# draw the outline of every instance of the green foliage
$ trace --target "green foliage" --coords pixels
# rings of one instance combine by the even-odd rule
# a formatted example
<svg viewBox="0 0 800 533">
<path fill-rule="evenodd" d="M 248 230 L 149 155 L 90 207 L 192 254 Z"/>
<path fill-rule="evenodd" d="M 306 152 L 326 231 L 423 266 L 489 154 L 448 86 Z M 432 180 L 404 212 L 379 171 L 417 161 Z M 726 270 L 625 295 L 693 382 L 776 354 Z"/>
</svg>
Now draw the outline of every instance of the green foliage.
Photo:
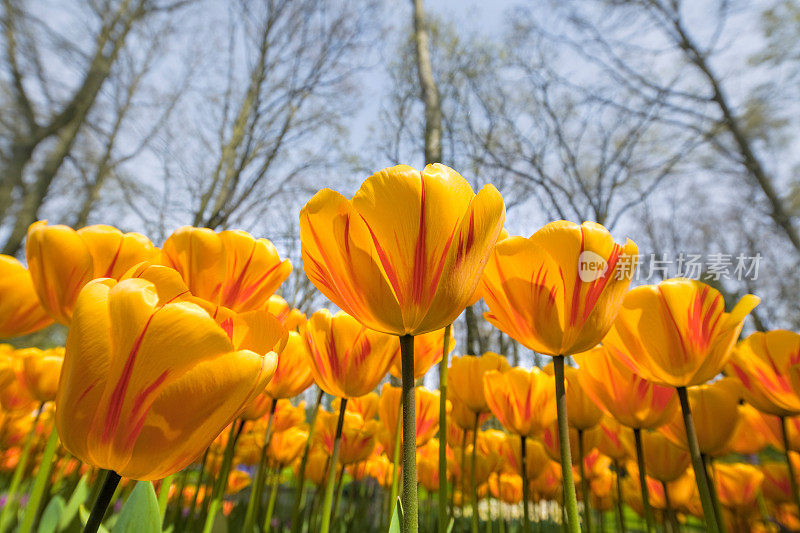
<svg viewBox="0 0 800 533">
<path fill-rule="evenodd" d="M 151 482 L 138 481 L 122 510 L 112 530 L 116 533 L 155 533 L 161 531 L 161 514 L 157 498 Z"/>
</svg>

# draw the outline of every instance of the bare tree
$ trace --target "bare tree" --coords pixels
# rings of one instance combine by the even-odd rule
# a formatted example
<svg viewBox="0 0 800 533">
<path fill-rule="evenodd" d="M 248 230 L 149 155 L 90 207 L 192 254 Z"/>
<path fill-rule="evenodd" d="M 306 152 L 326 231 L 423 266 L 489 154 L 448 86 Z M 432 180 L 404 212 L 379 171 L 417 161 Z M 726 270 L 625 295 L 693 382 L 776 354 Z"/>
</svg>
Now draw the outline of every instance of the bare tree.
<svg viewBox="0 0 800 533">
<path fill-rule="evenodd" d="M 127 0 L 90 3 L 86 6 L 84 15 L 91 18 L 96 29 L 91 37 L 92 45 L 84 52 L 80 44 L 63 38 L 37 16 L 33 6 L 9 0 L 3 0 L 3 50 L 6 60 L 6 80 L 9 86 L 2 92 L 10 97 L 2 119 L 5 138 L 0 151 L 0 219 L 11 228 L 3 246 L 3 253 L 14 254 L 19 250 L 29 224 L 35 221 L 57 175 L 72 151 L 100 94 L 133 29 L 153 13 L 169 13 L 185 4 L 185 1 L 160 2 L 155 0 Z M 62 48 L 81 64 L 77 73 L 78 82 L 66 91 L 60 90 L 61 81 L 48 73 L 42 42 L 57 43 L 56 48 Z"/>
</svg>

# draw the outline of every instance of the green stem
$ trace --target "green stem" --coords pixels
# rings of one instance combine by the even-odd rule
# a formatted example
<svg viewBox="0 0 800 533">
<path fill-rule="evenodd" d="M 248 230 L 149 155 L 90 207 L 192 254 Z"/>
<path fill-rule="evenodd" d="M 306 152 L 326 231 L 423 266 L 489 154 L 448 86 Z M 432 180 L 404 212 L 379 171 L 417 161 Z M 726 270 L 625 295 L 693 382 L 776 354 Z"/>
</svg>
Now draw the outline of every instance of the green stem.
<svg viewBox="0 0 800 533">
<path fill-rule="evenodd" d="M 439 455 L 438 459 L 439 465 L 438 477 L 439 481 L 438 496 L 438 531 L 442 533 L 446 532 L 448 520 L 448 490 L 447 467 L 446 453 L 447 441 L 447 412 L 446 408 L 447 396 L 447 377 L 449 346 L 449 341 L 452 325 L 447 325 L 444 331 L 442 358 L 439 364 L 440 412 L 439 415 Z"/>
<path fill-rule="evenodd" d="M 309 423 L 309 434 L 305 446 L 299 469 L 297 484 L 297 489 L 292 515 L 292 533 L 299 533 L 301 529 L 302 525 L 301 515 L 300 511 L 303 504 L 305 493 L 305 471 L 314 433 L 316 416 L 317 416 L 323 395 L 322 388 L 318 392 L 314 408 L 310 416 Z"/>
<path fill-rule="evenodd" d="M 30 533 L 39 509 L 41 500 L 45 491 L 58 441 L 58 433 L 54 423 L 53 425 L 33 484 L 31 493 L 27 503 L 19 530 L 20 533 Z"/>
<path fill-rule="evenodd" d="M 719 522 L 718 526 L 721 532 L 725 532 L 727 527 L 724 521 L 724 517 L 716 489 L 716 480 L 715 471 L 713 467 L 713 461 L 711 457 L 701 452 L 701 457 L 708 482 L 714 510 L 716 516 Z"/>
<path fill-rule="evenodd" d="M 685 387 L 677 387 L 677 391 L 680 401 L 686 434 L 697 486 L 707 527 L 711 533 L 720 533 L 719 522 L 716 516 L 714 509 L 707 477 L 705 471 L 700 453 L 699 446 L 689 404 L 687 392 Z"/>
<path fill-rule="evenodd" d="M 10 524 L 10 522 L 16 514 L 17 503 L 17 493 L 27 467 L 30 454 L 33 444 L 36 440 L 36 429 L 45 404 L 43 402 L 39 406 L 30 429 L 28 433 L 11 480 L 9 488 L 6 495 L 6 500 L 3 508 L 0 512 L 0 532 L 5 532 Z"/>
<path fill-rule="evenodd" d="M 120 476 L 114 471 L 108 470 L 101 489 L 95 502 L 87 522 L 82 533 L 93 533 L 97 532 L 102 522 L 103 518 L 115 492 L 120 480 Z"/>
<path fill-rule="evenodd" d="M 331 517 L 331 522 L 334 523 L 337 516 L 337 512 L 339 508 L 341 496 L 343 488 L 344 470 L 343 464 L 342 467 L 338 469 L 336 481 L 336 486 L 334 494 L 335 494 L 332 508 Z"/>
<path fill-rule="evenodd" d="M 395 435 L 393 446 L 392 482 L 390 492 L 390 497 L 388 511 L 389 522 L 391 521 L 399 490 L 399 464 L 401 452 L 401 435 L 402 413 L 402 398 L 401 398 L 395 425 Z M 387 529 L 389 527 L 387 521 Z"/>
<path fill-rule="evenodd" d="M 522 499 L 523 509 L 523 533 L 529 533 L 530 529 L 529 504 L 529 483 L 527 475 L 527 463 L 526 436 L 521 434 L 521 467 L 522 489 L 523 495 Z"/>
<path fill-rule="evenodd" d="M 470 477 L 472 512 L 472 533 L 478 533 L 479 523 L 476 478 L 477 448 L 477 437 L 479 426 L 479 417 L 476 415 L 473 431 L 471 462 Z"/>
<path fill-rule="evenodd" d="M 190 471 L 188 467 L 181 472 L 181 477 L 176 494 L 176 498 L 169 521 L 172 525 L 173 531 L 177 530 L 183 508 L 183 495 L 187 484 Z M 162 529 L 166 529 L 167 521 L 162 524 Z"/>
<path fill-rule="evenodd" d="M 626 533 L 626 529 L 623 506 L 624 505 L 622 493 L 622 472 L 618 461 L 615 458 L 614 462 L 614 466 L 616 474 L 616 499 L 619 529 L 621 533 Z"/>
<path fill-rule="evenodd" d="M 668 484 L 663 481 L 661 482 L 664 493 L 666 512 L 667 518 L 667 522 L 672 533 L 678 533 L 680 530 L 676 515 L 674 510 L 672 506 L 671 499 L 669 493 Z"/>
<path fill-rule="evenodd" d="M 554 363 L 557 417 L 564 492 L 564 500 L 567 517 L 568 529 L 569 533 L 580 533 L 580 527 L 575 488 L 571 463 L 571 452 L 569 442 L 568 416 L 566 403 L 564 369 L 564 355 L 553 356 Z"/>
<path fill-rule="evenodd" d="M 279 486 L 279 482 L 281 474 L 280 464 L 274 473 L 273 471 L 270 477 L 270 493 L 267 510 L 262 530 L 266 532 L 271 531 L 271 524 L 277 497 Z"/>
<path fill-rule="evenodd" d="M 654 522 L 652 510 L 649 500 L 649 493 L 646 478 L 646 467 L 644 459 L 643 447 L 640 428 L 633 428 L 635 443 L 641 495 L 645 514 L 646 526 L 648 532 L 654 531 Z"/>
<path fill-rule="evenodd" d="M 261 505 L 264 485 L 266 480 L 267 470 L 267 452 L 270 442 L 272 434 L 272 426 L 277 404 L 277 399 L 271 399 L 270 412 L 264 436 L 264 443 L 261 450 L 260 458 L 254 482 L 251 486 L 251 490 L 242 531 L 248 533 L 252 533 L 254 529 Z"/>
<path fill-rule="evenodd" d="M 581 485 L 585 524 L 587 533 L 592 533 L 592 523 L 589 484 L 585 474 L 585 470 L 584 459 L 585 455 L 584 444 L 584 435 L 583 430 L 577 430 L 579 454 L 579 464 L 581 479 Z"/>
<path fill-rule="evenodd" d="M 404 335 L 400 337 L 402 374 L 403 462 L 402 472 L 403 482 L 402 493 L 403 521 L 401 529 L 403 533 L 418 533 L 416 450 L 414 368 L 414 337 L 410 335 Z"/>
<path fill-rule="evenodd" d="M 220 509 L 232 464 L 236 443 L 244 425 L 244 420 L 237 420 L 231 426 L 223 457 L 220 471 L 213 488 L 211 501 L 205 521 L 203 529 L 203 533 L 210 533 L 212 529 L 217 513 Z"/>
<path fill-rule="evenodd" d="M 340 404 L 340 410 L 337 425 L 333 449 L 328 467 L 327 478 L 322 508 L 321 507 L 322 517 L 322 523 L 320 529 L 320 533 L 328 533 L 330 525 L 334 487 L 338 462 L 339 451 L 342 431 L 345 415 L 347 398 L 342 398 Z"/>
<path fill-rule="evenodd" d="M 794 466 L 790 458 L 790 446 L 786 417 L 782 416 L 780 417 L 781 423 L 782 437 L 784 448 L 784 452 L 788 470 L 791 489 L 795 505 L 798 507 L 798 511 L 800 511 L 800 488 L 799 490 Z"/>
</svg>

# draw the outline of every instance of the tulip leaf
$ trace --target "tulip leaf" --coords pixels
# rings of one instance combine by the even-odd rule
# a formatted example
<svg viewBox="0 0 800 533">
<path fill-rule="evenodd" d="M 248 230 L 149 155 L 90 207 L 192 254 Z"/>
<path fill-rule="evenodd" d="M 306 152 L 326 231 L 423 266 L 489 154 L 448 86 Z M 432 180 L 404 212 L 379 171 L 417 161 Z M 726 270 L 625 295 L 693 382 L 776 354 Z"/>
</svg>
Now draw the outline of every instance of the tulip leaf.
<svg viewBox="0 0 800 533">
<path fill-rule="evenodd" d="M 138 481 L 127 501 L 126 501 L 114 526 L 114 533 L 161 533 L 161 516 L 157 498 L 151 482 Z"/>
<path fill-rule="evenodd" d="M 90 512 L 85 506 L 81 505 L 79 507 L 79 514 L 82 525 L 85 527 L 86 523 L 87 523 L 90 516 Z M 109 533 L 109 530 L 105 526 L 101 524 L 98 530 L 99 533 Z"/>
<path fill-rule="evenodd" d="M 89 496 L 90 490 L 88 482 L 88 473 L 83 475 L 69 499 L 60 517 L 58 526 L 58 530 L 62 531 L 68 528 L 69 526 L 78 515 L 80 506 L 85 503 Z"/>
<path fill-rule="evenodd" d="M 452 533 L 454 525 L 454 518 L 451 518 L 447 527 L 447 533 Z M 501 524 L 502 526 L 502 522 L 501 520 Z"/>
<path fill-rule="evenodd" d="M 401 533 L 402 529 L 403 515 L 402 505 L 399 497 L 398 499 L 392 515 L 391 520 L 389 527 L 388 533 Z"/>
<path fill-rule="evenodd" d="M 59 523 L 66 506 L 66 502 L 62 496 L 57 495 L 50 500 L 43 513 L 38 528 L 38 533 L 56 533 L 59 529 Z"/>
</svg>

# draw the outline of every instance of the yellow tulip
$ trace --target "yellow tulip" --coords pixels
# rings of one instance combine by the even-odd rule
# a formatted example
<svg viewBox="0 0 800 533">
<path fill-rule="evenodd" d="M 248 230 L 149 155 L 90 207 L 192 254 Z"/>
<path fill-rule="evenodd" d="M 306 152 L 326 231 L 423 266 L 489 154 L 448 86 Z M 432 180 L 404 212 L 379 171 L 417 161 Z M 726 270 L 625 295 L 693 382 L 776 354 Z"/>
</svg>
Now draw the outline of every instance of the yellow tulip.
<svg viewBox="0 0 800 533">
<path fill-rule="evenodd" d="M 69 326 L 78 293 L 91 279 L 108 278 L 119 279 L 129 269 L 140 262 L 153 260 L 159 252 L 146 237 L 137 233 L 124 233 L 110 226 L 89 226 L 76 231 L 66 226 L 58 225 L 48 226 L 46 221 L 37 221 L 28 228 L 26 244 L 26 255 L 28 266 L 33 282 L 42 305 L 55 320 Z"/>
<path fill-rule="evenodd" d="M 498 499 L 507 504 L 516 505 L 520 503 L 522 499 L 522 479 L 520 475 L 514 474 L 502 473 L 489 479 L 490 491 L 493 497 Z"/>
<path fill-rule="evenodd" d="M 558 461 L 550 460 L 545 464 L 543 471 L 538 477 L 531 481 L 532 499 L 536 500 L 540 499 L 544 500 L 563 501 L 563 489 L 562 484 L 563 474 L 561 466 Z"/>
<path fill-rule="evenodd" d="M 184 226 L 175 231 L 165 242 L 162 248 L 162 262 L 179 272 L 194 295 L 238 312 L 264 308 L 272 295 L 291 272 L 292 266 L 288 260 L 281 260 L 274 245 L 267 239 L 255 239 L 249 233 L 239 230 L 230 230 L 217 233 L 209 229 Z"/>
<path fill-rule="evenodd" d="M 579 387 L 601 407 L 623 425 L 633 428 L 653 428 L 661 426 L 673 417 L 678 407 L 678 399 L 674 388 L 666 387 L 649 382 L 633 372 L 613 356 L 611 352 L 612 348 L 605 346 L 599 346 L 589 351 L 575 356 L 575 361 L 581 366 L 578 375 Z M 573 410 L 569 406 L 570 422 L 572 423 Z M 567 394 L 569 400 L 569 388 Z"/>
<path fill-rule="evenodd" d="M 550 460 L 546 450 L 540 441 L 532 438 L 526 438 L 526 467 L 527 479 L 532 480 L 539 476 L 544 470 Z M 505 469 L 508 473 L 522 474 L 521 441 L 520 436 L 513 434 L 506 434 L 502 449 L 501 454 L 504 459 Z"/>
<path fill-rule="evenodd" d="M 744 403 L 737 406 L 738 413 L 736 426 L 722 454 L 729 453 L 736 453 L 744 455 L 757 454 L 771 445 L 778 449 L 782 448 L 781 435 L 781 420 L 777 417 L 763 413 L 751 405 Z M 787 419 L 788 423 L 793 419 Z"/>
<path fill-rule="evenodd" d="M 764 474 L 755 466 L 742 463 L 733 463 L 729 464 L 715 463 L 713 469 L 720 502 L 724 506 L 732 508 L 745 508 L 754 504 L 764 479 Z"/>
<path fill-rule="evenodd" d="M 457 427 L 465 431 L 471 431 L 477 426 L 479 427 L 492 416 L 490 412 L 480 413 L 480 414 L 473 411 L 458 397 L 452 393 L 447 401 L 451 408 L 450 414 L 453 422 Z M 460 437 L 454 441 L 448 433 L 447 442 L 459 442 Z M 462 434 L 459 430 L 458 435 Z"/>
<path fill-rule="evenodd" d="M 300 218 L 303 265 L 307 275 L 317 288 L 336 305 L 371 329 L 397 335 L 417 335 L 441 329 L 452 323 L 472 299 L 485 264 L 503 226 L 505 211 L 501 196 L 493 186 L 487 185 L 476 195 L 466 180 L 453 170 L 441 164 L 427 165 L 421 172 L 404 165 L 383 169 L 367 179 L 351 200 L 328 188 L 320 191 L 301 209 Z"/>
<path fill-rule="evenodd" d="M 327 476 L 327 472 L 329 465 L 329 453 L 325 451 L 320 444 L 311 447 L 306 464 L 305 471 L 305 479 L 309 480 L 319 487 L 325 480 Z M 294 469 L 296 474 L 299 472 L 300 462 L 297 461 Z"/>
<path fill-rule="evenodd" d="M 438 430 L 440 408 L 439 403 L 439 391 L 432 391 L 420 386 L 415 388 L 415 413 L 416 447 L 422 446 L 435 436 Z M 400 401 L 402 391 L 400 387 L 394 387 L 387 383 L 381 388 L 378 411 L 379 419 L 382 425 L 379 437 L 386 453 L 393 459 L 395 432 L 398 426 L 397 421 L 400 414 Z"/>
<path fill-rule="evenodd" d="M 600 452 L 610 457 L 616 461 L 624 461 L 629 455 L 623 441 L 624 437 L 623 435 L 628 429 L 622 425 L 610 416 L 606 415 L 600 421 L 598 425 L 598 435 L 594 443 Z"/>
<path fill-rule="evenodd" d="M 754 333 L 738 344 L 734 350 L 728 365 L 729 373 L 741 382 L 745 399 L 762 412 L 778 416 L 790 416 L 800 414 L 800 390 L 794 387 L 791 377 L 791 368 L 800 362 L 800 334 L 785 330 Z"/>
<path fill-rule="evenodd" d="M 483 380 L 484 374 L 491 370 L 505 372 L 511 368 L 505 357 L 494 353 L 485 353 L 482 357 L 465 355 L 460 357 L 453 357 L 447 374 L 448 390 L 453 401 L 462 403 L 475 414 L 484 413 L 490 411 L 484 391 Z"/>
<path fill-rule="evenodd" d="M 392 461 L 384 455 L 379 455 L 369 459 L 366 467 L 368 475 L 376 480 L 381 487 L 388 489 L 392 484 L 394 467 Z"/>
<path fill-rule="evenodd" d="M 594 399 L 588 394 L 586 389 L 582 386 L 579 379 L 581 372 L 574 368 L 565 366 L 566 394 L 567 410 L 569 414 L 568 424 L 572 427 L 579 430 L 586 430 L 595 426 L 600 420 L 603 413 L 598 406 Z M 543 370 L 550 375 L 553 375 L 553 364 L 548 364 Z"/>
<path fill-rule="evenodd" d="M 718 455 L 724 451 L 728 442 L 736 427 L 738 414 L 738 386 L 729 377 L 710 384 L 689 388 L 688 393 L 689 402 L 694 420 L 698 443 L 701 453 L 712 455 Z M 677 444 L 688 450 L 685 427 L 680 412 L 676 412 L 672 420 L 659 430 Z"/>
<path fill-rule="evenodd" d="M 643 459 L 647 475 L 659 481 L 666 482 L 671 482 L 682 476 L 691 463 L 691 458 L 686 448 L 678 445 L 658 431 L 645 430 L 641 432 L 642 442 Z M 629 456 L 636 457 L 634 438 L 631 430 L 623 433 L 623 442 Z"/>
<path fill-rule="evenodd" d="M 364 421 L 374 419 L 377 414 L 379 406 L 379 394 L 372 392 L 363 396 L 349 399 L 346 405 L 346 411 L 359 415 Z M 338 412 L 340 408 L 341 402 L 341 398 L 335 398 L 332 403 L 332 408 L 333 412 Z"/>
<path fill-rule="evenodd" d="M 55 400 L 64 354 L 64 348 L 56 348 L 44 351 L 32 348 L 21 351 L 23 378 L 27 389 L 39 403 Z"/>
<path fill-rule="evenodd" d="M 286 342 L 286 332 L 277 320 L 267 313 L 233 316 L 230 331 L 222 327 L 202 308 L 187 301 L 161 302 L 154 284 L 144 279 L 128 279 L 118 282 L 106 278 L 88 283 L 78 297 L 69 334 L 56 403 L 56 422 L 62 443 L 73 455 L 90 464 L 135 479 L 160 479 L 189 465 L 266 385 L 277 367 L 277 354 Z M 234 342 L 228 333 L 242 328 L 248 331 Z"/>
<path fill-rule="evenodd" d="M 359 415 L 345 412 L 342 430 L 338 461 L 341 465 L 347 465 L 364 460 L 370 455 L 376 445 L 375 437 L 379 427 L 377 421 L 373 420 L 364 421 Z M 320 410 L 317 415 L 315 422 L 316 427 L 313 438 L 319 443 L 329 456 L 333 454 L 334 442 L 338 419 L 338 414 Z"/>
<path fill-rule="evenodd" d="M 42 306 L 40 302 L 29 271 L 14 257 L 0 254 L 0 299 L 0 338 L 10 338 L 30 334 L 52 324 L 53 320 Z"/>
<path fill-rule="evenodd" d="M 392 361 L 397 340 L 391 336 L 367 329 L 352 317 L 342 312 L 332 314 L 326 308 L 317 312 L 309 319 L 306 329 L 306 336 L 311 353 L 310 368 L 317 385 L 327 393 L 340 398 L 350 398 L 362 396 L 372 391 L 387 373 Z"/>
<path fill-rule="evenodd" d="M 279 358 L 277 368 L 273 377 L 265 389 L 265 393 L 272 398 L 279 399 L 293 398 L 307 389 L 314 382 L 310 361 L 310 354 L 308 346 L 303 336 L 291 330 L 286 345 Z"/>
<path fill-rule="evenodd" d="M 414 379 L 421 379 L 432 366 L 440 362 L 443 356 L 444 336 L 444 330 L 439 330 L 424 334 L 414 336 Z M 397 378 L 401 379 L 401 371 L 402 369 L 400 345 L 398 341 L 393 361 L 390 369 L 390 373 Z M 451 327 L 450 329 L 449 352 L 455 348 L 456 341 Z"/>
<path fill-rule="evenodd" d="M 16 415 L 33 411 L 36 401 L 25 381 L 22 355 L 26 352 L 22 350 L 15 351 L 8 345 L 0 345 L 0 407 L 11 415 Z"/>
<path fill-rule="evenodd" d="M 271 436 L 267 452 L 268 458 L 280 468 L 290 464 L 298 458 L 303 451 L 306 443 L 308 441 L 309 433 L 307 429 L 298 427 L 292 427 L 279 432 L 275 432 Z"/>
<path fill-rule="evenodd" d="M 684 279 L 670 279 L 655 285 L 636 287 L 626 295 L 618 317 L 602 344 L 611 347 L 610 352 L 639 376 L 659 384 L 676 387 L 685 387 L 703 384 L 718 374 L 727 363 L 745 318 L 760 301 L 756 296 L 746 295 L 736 304 L 731 313 L 725 313 L 722 295 L 715 289 L 699 281 Z"/>
<path fill-rule="evenodd" d="M 623 245 L 616 244 L 607 230 L 599 224 L 588 222 L 578 225 L 564 220 L 548 224 L 528 238 L 510 237 L 498 243 L 482 277 L 483 297 L 489 308 L 485 316 L 488 321 L 528 348 L 547 355 L 568 355 L 585 351 L 595 346 L 607 332 L 616 315 L 634 273 L 638 248 L 630 239 Z"/>
<path fill-rule="evenodd" d="M 483 378 L 484 392 L 487 404 L 492 412 L 507 430 L 516 434 L 526 436 L 534 436 L 553 423 L 556 419 L 554 383 L 552 377 L 537 368 L 527 370 L 520 367 L 515 367 L 503 372 L 492 370 L 486 372 Z"/>
<path fill-rule="evenodd" d="M 764 477 L 762 487 L 764 497 L 774 503 L 785 503 L 792 502 L 793 498 L 787 463 L 779 462 L 769 461 L 761 464 L 760 469 Z"/>
<path fill-rule="evenodd" d="M 275 316 L 284 326 L 287 330 L 294 331 L 300 331 L 304 326 L 307 320 L 306 315 L 299 310 L 291 307 L 281 296 L 273 294 L 267 302 L 266 310 Z"/>
</svg>

